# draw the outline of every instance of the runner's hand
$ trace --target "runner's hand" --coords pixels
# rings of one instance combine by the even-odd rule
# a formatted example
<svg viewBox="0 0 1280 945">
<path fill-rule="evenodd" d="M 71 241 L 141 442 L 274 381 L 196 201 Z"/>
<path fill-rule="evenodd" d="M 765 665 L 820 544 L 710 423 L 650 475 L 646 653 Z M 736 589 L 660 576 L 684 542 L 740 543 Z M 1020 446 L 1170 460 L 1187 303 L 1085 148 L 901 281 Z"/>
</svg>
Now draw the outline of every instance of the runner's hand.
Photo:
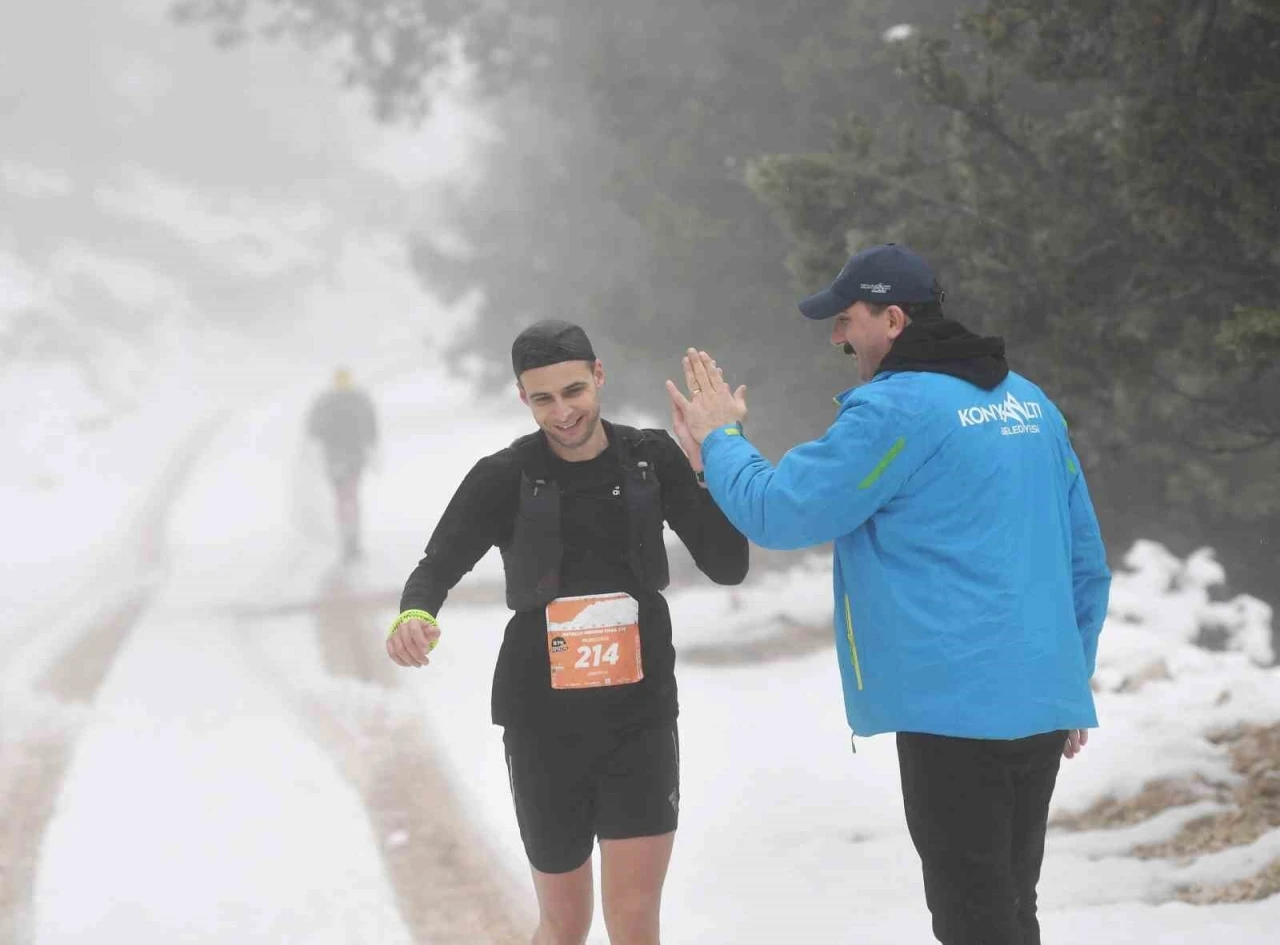
<svg viewBox="0 0 1280 945">
<path fill-rule="evenodd" d="M 386 641 L 386 649 L 391 659 L 400 666 L 409 667 L 422 667 L 429 663 L 428 653 L 442 635 L 440 629 L 418 618 L 411 618 L 402 622 Z"/>
<path fill-rule="evenodd" d="M 1088 743 L 1088 729 L 1068 730 L 1063 750 L 1063 756 L 1068 759 L 1072 759 L 1078 754 L 1082 752 L 1083 748 Z"/>
<path fill-rule="evenodd" d="M 689 461 L 695 474 L 703 468 L 700 445 L 693 437 L 678 405 L 672 403 L 672 424 L 676 439 Z"/>
</svg>

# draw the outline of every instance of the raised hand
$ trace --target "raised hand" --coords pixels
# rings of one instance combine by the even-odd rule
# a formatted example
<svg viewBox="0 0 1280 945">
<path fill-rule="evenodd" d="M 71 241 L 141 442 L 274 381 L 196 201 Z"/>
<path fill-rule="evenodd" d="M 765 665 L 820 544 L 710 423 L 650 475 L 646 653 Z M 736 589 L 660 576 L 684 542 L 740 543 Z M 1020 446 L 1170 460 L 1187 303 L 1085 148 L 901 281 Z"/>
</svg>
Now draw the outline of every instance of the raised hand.
<svg viewBox="0 0 1280 945">
<path fill-rule="evenodd" d="M 673 417 L 678 414 L 682 419 L 690 437 L 698 444 L 712 431 L 728 424 L 744 420 L 748 412 L 745 398 L 746 386 L 742 385 L 732 391 L 724 379 L 723 372 L 707 352 L 689 348 L 682 361 L 688 396 L 681 392 L 676 384 L 670 380 L 665 383 L 673 406 Z"/>
</svg>

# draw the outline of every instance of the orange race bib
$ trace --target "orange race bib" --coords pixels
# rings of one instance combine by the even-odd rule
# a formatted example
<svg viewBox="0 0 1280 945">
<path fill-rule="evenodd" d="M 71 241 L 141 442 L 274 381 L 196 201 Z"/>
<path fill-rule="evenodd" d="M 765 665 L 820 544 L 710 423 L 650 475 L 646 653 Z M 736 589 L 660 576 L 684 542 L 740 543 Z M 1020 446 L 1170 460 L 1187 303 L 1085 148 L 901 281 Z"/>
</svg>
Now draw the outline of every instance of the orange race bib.
<svg viewBox="0 0 1280 945">
<path fill-rule="evenodd" d="M 569 689 L 603 687 L 636 683 L 643 679 L 638 602 L 628 594 L 622 592 L 559 598 L 548 603 L 546 611 L 552 689 Z"/>
</svg>

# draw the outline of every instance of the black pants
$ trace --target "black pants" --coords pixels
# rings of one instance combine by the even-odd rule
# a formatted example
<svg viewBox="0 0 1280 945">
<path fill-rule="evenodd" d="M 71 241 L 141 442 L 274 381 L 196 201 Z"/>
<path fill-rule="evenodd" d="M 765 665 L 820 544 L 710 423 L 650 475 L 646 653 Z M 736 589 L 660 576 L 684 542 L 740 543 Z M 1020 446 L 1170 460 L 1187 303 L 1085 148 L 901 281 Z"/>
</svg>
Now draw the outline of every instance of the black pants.
<svg viewBox="0 0 1280 945">
<path fill-rule="evenodd" d="M 1041 942 L 1036 911 L 1036 890 L 1043 858 L 1049 802 L 1054 789 L 1066 733 L 1057 731 L 1010 741 L 968 739 L 900 732 L 897 741 L 907 825 L 922 862 L 925 892 L 935 937 L 945 945 L 1037 945 Z"/>
</svg>

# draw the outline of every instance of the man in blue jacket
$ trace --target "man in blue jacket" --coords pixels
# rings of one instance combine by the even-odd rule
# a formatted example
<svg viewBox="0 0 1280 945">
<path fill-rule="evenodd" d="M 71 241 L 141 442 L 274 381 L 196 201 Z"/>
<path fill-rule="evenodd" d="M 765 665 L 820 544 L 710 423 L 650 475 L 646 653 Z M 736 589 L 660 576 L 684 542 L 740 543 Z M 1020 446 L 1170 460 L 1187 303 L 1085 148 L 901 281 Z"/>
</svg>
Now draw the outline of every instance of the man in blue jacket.
<svg viewBox="0 0 1280 945">
<path fill-rule="evenodd" d="M 925 892 L 936 938 L 947 945 L 1037 945 L 1036 897 L 1049 805 L 1061 758 L 1075 756 L 1097 723 L 1090 685 L 1111 583 L 1103 543 L 1084 477 L 1061 413 L 1038 386 L 1008 369 L 1001 339 L 980 337 L 942 316 L 943 293 L 926 261 L 905 247 L 889 243 L 856 253 L 829 288 L 799 303 L 810 319 L 834 319 L 830 342 L 856 358 L 860 385 L 838 396 L 836 420 L 821 438 L 792 448 L 774 468 L 744 437 L 745 387 L 732 392 L 709 354 L 690 349 L 684 360 L 688 397 L 668 381 L 677 432 L 687 450 L 700 449 L 708 489 L 734 525 L 751 540 L 766 548 L 793 549 L 834 541 L 835 636 L 848 721 L 856 737 L 896 731 L 907 825 L 923 866 Z"/>
</svg>

